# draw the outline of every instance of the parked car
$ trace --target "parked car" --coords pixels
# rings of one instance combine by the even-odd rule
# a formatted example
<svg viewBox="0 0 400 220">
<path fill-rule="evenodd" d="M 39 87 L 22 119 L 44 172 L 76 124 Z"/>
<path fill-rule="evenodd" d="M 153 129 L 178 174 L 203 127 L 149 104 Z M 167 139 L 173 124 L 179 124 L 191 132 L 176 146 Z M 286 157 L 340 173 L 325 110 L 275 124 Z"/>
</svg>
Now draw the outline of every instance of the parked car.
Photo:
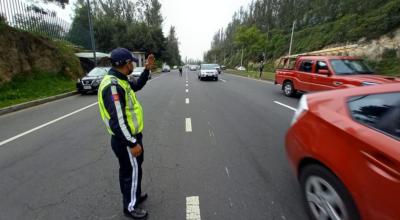
<svg viewBox="0 0 400 220">
<path fill-rule="evenodd" d="M 174 65 L 176 66 L 173 66 L 173 69 L 178 69 L 178 66 Z"/>
<path fill-rule="evenodd" d="M 211 78 L 216 81 L 218 80 L 218 73 L 219 75 L 217 68 L 220 66 L 217 64 L 201 64 L 200 66 L 200 70 L 198 73 L 198 79 L 200 80 L 207 79 Z"/>
<path fill-rule="evenodd" d="M 242 66 L 238 66 L 236 69 L 240 71 L 246 71 L 246 68 Z"/>
<path fill-rule="evenodd" d="M 281 60 L 275 75 L 275 84 L 282 85 L 282 90 L 286 96 L 293 96 L 298 92 L 310 92 L 346 88 L 358 86 L 364 86 L 388 83 L 400 82 L 400 78 L 378 75 L 365 64 L 362 59 L 356 57 L 338 56 L 298 56 L 297 58 L 289 57 L 281 59 Z"/>
<path fill-rule="evenodd" d="M 78 93 L 85 94 L 88 92 L 97 92 L 99 86 L 103 77 L 107 74 L 111 67 L 96 67 L 90 71 L 86 76 L 81 79 L 78 79 L 76 85 Z"/>
<path fill-rule="evenodd" d="M 298 108 L 293 119 L 292 125 L 286 136 L 286 152 L 300 184 L 305 206 L 311 219 L 375 220 L 379 219 L 396 220 L 400 219 L 399 199 L 400 195 L 400 83 L 395 83 L 366 87 L 360 87 L 303 95 Z"/>
<path fill-rule="evenodd" d="M 164 65 L 162 69 L 162 72 L 170 72 L 171 70 L 170 66 L 168 65 Z"/>
<path fill-rule="evenodd" d="M 221 66 L 221 70 L 226 70 L 226 66 L 222 65 Z"/>
<path fill-rule="evenodd" d="M 132 78 L 139 78 L 144 71 L 145 69 L 145 67 L 135 67 L 133 71 L 128 77 L 131 81 Z M 149 79 L 151 79 L 152 75 L 151 77 L 151 72 L 150 70 Z"/>
</svg>

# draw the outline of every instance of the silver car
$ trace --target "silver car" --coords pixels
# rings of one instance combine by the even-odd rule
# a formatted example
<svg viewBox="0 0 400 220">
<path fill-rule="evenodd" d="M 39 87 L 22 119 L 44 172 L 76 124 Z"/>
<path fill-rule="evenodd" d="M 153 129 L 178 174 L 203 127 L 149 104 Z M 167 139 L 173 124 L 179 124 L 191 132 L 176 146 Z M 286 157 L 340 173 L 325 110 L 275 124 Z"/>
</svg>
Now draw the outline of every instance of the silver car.
<svg viewBox="0 0 400 220">
<path fill-rule="evenodd" d="M 201 64 L 200 67 L 200 69 L 198 73 L 198 79 L 201 80 L 206 79 L 210 79 L 210 78 L 216 81 L 218 81 L 218 77 L 219 71 L 218 72 L 219 65 L 217 64 Z"/>
</svg>

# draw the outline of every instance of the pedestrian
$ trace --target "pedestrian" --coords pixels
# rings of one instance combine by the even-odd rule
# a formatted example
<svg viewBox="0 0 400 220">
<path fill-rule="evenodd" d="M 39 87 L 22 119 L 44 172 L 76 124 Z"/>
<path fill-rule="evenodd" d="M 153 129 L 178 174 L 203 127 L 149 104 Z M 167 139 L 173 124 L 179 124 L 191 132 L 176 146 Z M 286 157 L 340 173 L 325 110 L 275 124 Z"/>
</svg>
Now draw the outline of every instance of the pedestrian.
<svg viewBox="0 0 400 220">
<path fill-rule="evenodd" d="M 182 76 L 182 66 L 179 66 L 179 74 L 181 78 Z"/>
<path fill-rule="evenodd" d="M 259 78 L 261 79 L 264 66 L 263 61 L 261 61 L 259 69 Z"/>
<path fill-rule="evenodd" d="M 132 55 L 130 51 L 124 48 L 116 48 L 111 53 L 111 59 L 112 67 L 108 73 L 103 79 L 100 85 L 98 93 L 98 100 L 101 117 L 105 124 L 107 129 L 111 136 L 111 145 L 112 149 L 119 161 L 119 175 L 120 187 L 123 199 L 123 214 L 134 219 L 143 219 L 147 217 L 148 213 L 147 211 L 138 207 L 139 204 L 146 200 L 147 194 L 141 192 L 143 153 L 142 132 L 144 123 L 142 106 L 138 101 L 135 93 L 144 87 L 149 77 L 149 72 L 155 61 L 154 55 L 149 55 L 146 61 L 145 69 L 138 80 L 128 81 L 127 76 L 133 72 L 134 66 L 134 62 L 137 63 L 138 59 Z"/>
</svg>

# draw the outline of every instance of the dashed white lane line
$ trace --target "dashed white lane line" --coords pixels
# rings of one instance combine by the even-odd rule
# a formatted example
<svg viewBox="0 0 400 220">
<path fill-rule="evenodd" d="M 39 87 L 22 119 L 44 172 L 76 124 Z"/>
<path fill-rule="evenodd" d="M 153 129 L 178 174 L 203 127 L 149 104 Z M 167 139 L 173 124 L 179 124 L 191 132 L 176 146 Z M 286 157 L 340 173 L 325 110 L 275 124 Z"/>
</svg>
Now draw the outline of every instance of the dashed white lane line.
<svg viewBox="0 0 400 220">
<path fill-rule="evenodd" d="M 189 91 L 188 89 L 185 90 L 187 94 Z"/>
<path fill-rule="evenodd" d="M 229 171 L 227 167 L 225 167 L 225 170 L 227 174 L 228 178 L 230 178 L 230 176 Z"/>
<path fill-rule="evenodd" d="M 191 118 L 186 118 L 185 121 L 185 126 L 186 124 L 185 128 L 186 132 L 192 132 L 192 127 Z"/>
<path fill-rule="evenodd" d="M 275 101 L 273 102 L 279 105 L 283 106 L 291 110 L 296 111 L 297 109 L 288 105 L 281 103 L 277 101 Z"/>
<path fill-rule="evenodd" d="M 188 84 L 186 84 L 186 87 L 188 87 Z"/>
<path fill-rule="evenodd" d="M 190 102 L 189 98 L 186 98 L 185 101 L 186 104 L 189 104 Z"/>
<path fill-rule="evenodd" d="M 227 81 L 223 79 L 219 79 L 221 80 L 220 81 L 225 82 Z"/>
<path fill-rule="evenodd" d="M 89 108 L 98 104 L 98 102 L 94 103 L 82 108 L 70 113 L 53 120 L 41 125 L 31 129 L 27 131 L 10 138 L 1 142 L 0 141 L 0 146 L 1 146 L 17 139 L 31 133 L 47 126 L 57 122 L 61 120 L 71 116 Z"/>
<path fill-rule="evenodd" d="M 186 219 L 189 220 L 201 220 L 199 198 L 198 196 L 192 196 L 190 197 L 186 197 Z"/>
</svg>

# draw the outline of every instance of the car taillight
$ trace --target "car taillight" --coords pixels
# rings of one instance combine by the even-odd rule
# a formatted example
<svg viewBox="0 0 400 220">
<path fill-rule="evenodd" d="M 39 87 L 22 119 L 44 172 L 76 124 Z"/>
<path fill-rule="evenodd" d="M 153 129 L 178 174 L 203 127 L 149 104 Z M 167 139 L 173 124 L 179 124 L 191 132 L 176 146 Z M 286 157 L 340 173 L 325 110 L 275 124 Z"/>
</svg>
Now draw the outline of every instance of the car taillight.
<svg viewBox="0 0 400 220">
<path fill-rule="evenodd" d="M 305 95 L 304 94 L 300 100 L 299 105 L 294 115 L 292 120 L 291 125 L 295 124 L 302 115 L 307 111 L 308 111 L 308 109 L 307 96 Z"/>
</svg>

